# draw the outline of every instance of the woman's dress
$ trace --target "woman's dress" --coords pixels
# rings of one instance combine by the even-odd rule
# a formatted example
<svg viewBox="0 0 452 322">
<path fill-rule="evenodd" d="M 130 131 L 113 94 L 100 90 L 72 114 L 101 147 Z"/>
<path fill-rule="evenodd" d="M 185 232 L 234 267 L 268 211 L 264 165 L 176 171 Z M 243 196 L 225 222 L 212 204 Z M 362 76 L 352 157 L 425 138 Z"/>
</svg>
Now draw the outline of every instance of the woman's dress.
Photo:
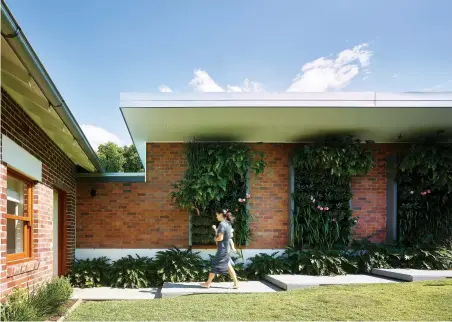
<svg viewBox="0 0 452 322">
<path fill-rule="evenodd" d="M 211 265 L 211 273 L 223 275 L 228 275 L 228 265 L 230 260 L 229 249 L 229 245 L 231 233 L 231 225 L 224 219 L 219 225 L 217 233 L 217 237 L 219 233 L 223 233 L 223 240 L 219 242 L 217 246 L 217 252 L 212 260 Z"/>
</svg>

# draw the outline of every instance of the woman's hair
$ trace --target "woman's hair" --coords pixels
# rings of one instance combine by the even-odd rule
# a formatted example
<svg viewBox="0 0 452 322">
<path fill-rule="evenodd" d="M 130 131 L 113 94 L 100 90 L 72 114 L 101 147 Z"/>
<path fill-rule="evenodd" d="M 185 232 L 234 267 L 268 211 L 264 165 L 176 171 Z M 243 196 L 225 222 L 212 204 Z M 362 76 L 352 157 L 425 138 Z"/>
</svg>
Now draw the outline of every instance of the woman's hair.
<svg viewBox="0 0 452 322">
<path fill-rule="evenodd" d="M 217 213 L 221 213 L 226 220 L 231 224 L 235 221 L 235 217 L 232 214 L 228 209 L 220 209 L 215 212 Z"/>
</svg>

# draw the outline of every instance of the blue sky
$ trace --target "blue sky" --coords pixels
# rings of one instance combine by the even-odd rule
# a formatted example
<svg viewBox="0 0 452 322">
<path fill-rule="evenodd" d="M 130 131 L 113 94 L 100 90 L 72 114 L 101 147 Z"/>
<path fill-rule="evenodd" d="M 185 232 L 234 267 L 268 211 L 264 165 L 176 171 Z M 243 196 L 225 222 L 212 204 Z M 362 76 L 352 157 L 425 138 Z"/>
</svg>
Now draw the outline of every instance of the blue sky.
<svg viewBox="0 0 452 322">
<path fill-rule="evenodd" d="M 59 0 L 7 0 L 8 5 L 40 58 L 93 145 L 109 140 L 127 144 L 130 139 L 118 107 L 120 92 L 156 92 L 168 88 L 175 92 L 206 91 L 255 91 L 264 90 L 270 92 L 301 91 L 452 91 L 452 0 L 424 0 L 420 1 L 396 0 L 361 1 L 243 0 L 216 1 L 204 0 L 132 0 L 128 1 L 106 0 L 63 1 Z"/>
</svg>

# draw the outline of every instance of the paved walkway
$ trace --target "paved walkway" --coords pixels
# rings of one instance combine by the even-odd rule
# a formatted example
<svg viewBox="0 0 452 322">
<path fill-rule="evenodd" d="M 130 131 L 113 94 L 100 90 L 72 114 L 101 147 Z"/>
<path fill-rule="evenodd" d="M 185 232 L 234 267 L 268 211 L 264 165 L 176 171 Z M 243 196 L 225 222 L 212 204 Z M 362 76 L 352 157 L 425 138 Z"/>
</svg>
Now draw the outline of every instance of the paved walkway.
<svg viewBox="0 0 452 322">
<path fill-rule="evenodd" d="M 378 269 L 372 272 L 381 276 L 369 275 L 355 275 L 323 276 L 295 275 L 271 275 L 266 277 L 267 281 L 256 281 L 240 282 L 240 289 L 232 289 L 232 283 L 213 283 L 210 289 L 202 288 L 199 283 L 165 283 L 161 289 L 156 288 L 134 289 L 123 289 L 106 287 L 86 289 L 74 289 L 74 293 L 72 299 L 95 300 L 145 300 L 163 297 L 173 297 L 196 294 L 223 294 L 258 293 L 270 293 L 285 290 L 291 290 L 315 286 L 330 285 L 362 284 L 377 283 L 394 283 L 407 281 L 411 281 L 452 277 L 452 270 L 447 271 L 421 270 L 393 269 L 390 270 Z"/>
<path fill-rule="evenodd" d="M 74 293 L 71 299 L 96 300 L 144 300 L 153 299 L 160 296 L 159 289 L 155 288 L 131 289 L 127 289 L 104 287 L 97 288 L 88 288 L 82 289 L 78 288 L 74 288 Z"/>
<path fill-rule="evenodd" d="M 351 274 L 349 275 L 325 276 L 295 275 L 267 275 L 266 280 L 283 289 L 288 291 L 297 289 L 301 289 L 315 286 L 334 285 L 361 284 L 395 283 L 398 282 L 387 278 L 367 275 L 357 275 Z"/>
<path fill-rule="evenodd" d="M 162 288 L 161 291 L 162 298 L 169 297 L 174 297 L 195 294 L 232 294 L 255 293 L 269 293 L 281 291 L 281 289 L 271 284 L 264 281 L 250 281 L 246 282 L 240 282 L 238 290 L 232 288 L 233 282 L 219 283 L 213 283 L 209 289 L 202 288 L 199 283 L 165 283 Z"/>
<path fill-rule="evenodd" d="M 434 280 L 448 278 L 452 278 L 452 270 L 429 270 L 407 269 L 373 269 L 372 272 L 373 274 L 410 282 L 419 281 L 430 280 Z"/>
</svg>

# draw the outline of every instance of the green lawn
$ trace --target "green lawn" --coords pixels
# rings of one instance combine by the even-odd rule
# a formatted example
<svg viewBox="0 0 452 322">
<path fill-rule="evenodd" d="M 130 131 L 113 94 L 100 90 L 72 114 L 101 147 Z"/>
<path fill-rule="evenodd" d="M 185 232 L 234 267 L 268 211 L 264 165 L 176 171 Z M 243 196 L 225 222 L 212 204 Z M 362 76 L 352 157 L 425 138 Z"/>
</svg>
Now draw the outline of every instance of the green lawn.
<svg viewBox="0 0 452 322">
<path fill-rule="evenodd" d="M 175 298 L 143 301 L 84 302 L 67 320 L 129 320 L 237 320 L 419 320 L 452 320 L 452 280 L 437 281 L 394 284 L 362 285 L 355 285 L 320 287 L 296 291 L 263 294 L 225 295 L 200 295 Z"/>
</svg>

